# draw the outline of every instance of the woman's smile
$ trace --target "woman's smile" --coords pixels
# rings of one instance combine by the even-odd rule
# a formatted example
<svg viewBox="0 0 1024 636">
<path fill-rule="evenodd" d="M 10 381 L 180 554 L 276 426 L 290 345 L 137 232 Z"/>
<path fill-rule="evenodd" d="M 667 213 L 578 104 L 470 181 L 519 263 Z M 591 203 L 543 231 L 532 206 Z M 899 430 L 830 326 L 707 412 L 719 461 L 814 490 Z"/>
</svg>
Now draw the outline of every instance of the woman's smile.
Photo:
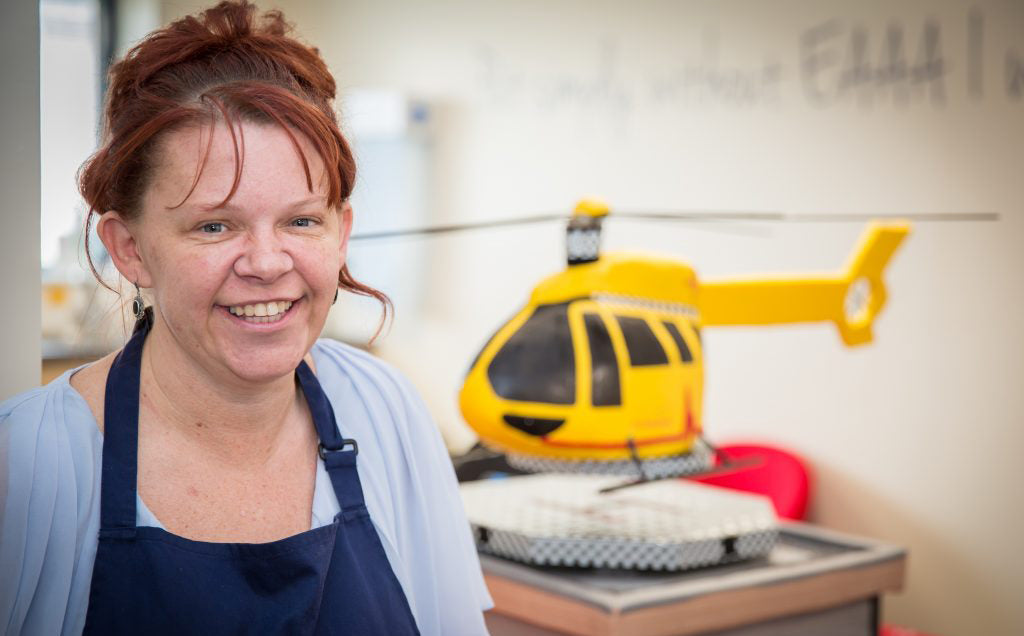
<svg viewBox="0 0 1024 636">
<path fill-rule="evenodd" d="M 285 327 L 293 315 L 299 311 L 302 298 L 294 300 L 284 300 L 256 302 L 228 306 L 217 305 L 218 310 L 226 313 L 231 321 L 247 328 L 253 328 L 259 331 L 270 331 Z"/>
</svg>

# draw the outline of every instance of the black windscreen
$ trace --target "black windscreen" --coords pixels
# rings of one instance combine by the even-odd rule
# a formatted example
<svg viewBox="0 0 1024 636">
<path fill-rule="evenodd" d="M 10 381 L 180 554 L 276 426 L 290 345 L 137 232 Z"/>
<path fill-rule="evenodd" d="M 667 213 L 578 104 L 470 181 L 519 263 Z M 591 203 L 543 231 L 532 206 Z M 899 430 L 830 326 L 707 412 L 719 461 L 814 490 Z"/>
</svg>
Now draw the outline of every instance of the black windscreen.
<svg viewBox="0 0 1024 636">
<path fill-rule="evenodd" d="M 575 400 L 575 361 L 570 329 L 567 314 L 567 304 L 539 306 L 531 317 L 515 332 L 498 352 L 488 367 L 488 377 L 495 392 L 505 399 L 556 404 L 573 404 Z"/>
<path fill-rule="evenodd" d="M 681 361 L 684 363 L 691 363 L 693 360 L 693 355 L 675 324 L 667 321 L 663 321 L 663 324 L 673 339 L 680 353 Z"/>
<path fill-rule="evenodd" d="M 665 352 L 645 319 L 623 316 L 616 316 L 622 331 L 630 358 L 630 365 L 635 366 L 647 366 L 667 364 L 668 360 Z"/>
<path fill-rule="evenodd" d="M 597 406 L 615 406 L 621 404 L 621 396 L 618 364 L 606 324 L 598 314 L 585 313 L 583 317 L 589 344 L 592 366 L 592 405 Z"/>
</svg>

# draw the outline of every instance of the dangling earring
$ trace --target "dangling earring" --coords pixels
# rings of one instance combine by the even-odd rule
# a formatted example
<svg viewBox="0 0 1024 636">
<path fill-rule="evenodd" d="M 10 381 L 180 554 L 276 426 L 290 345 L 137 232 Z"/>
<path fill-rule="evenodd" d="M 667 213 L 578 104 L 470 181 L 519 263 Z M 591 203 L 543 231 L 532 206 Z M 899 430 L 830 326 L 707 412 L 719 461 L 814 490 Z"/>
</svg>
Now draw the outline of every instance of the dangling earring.
<svg viewBox="0 0 1024 636">
<path fill-rule="evenodd" d="M 142 320 L 145 316 L 145 307 L 143 298 L 142 298 L 140 289 L 137 283 L 133 283 L 136 290 L 136 294 L 132 302 L 132 310 L 136 320 Z"/>
<path fill-rule="evenodd" d="M 332 302 L 332 305 L 336 303 L 339 295 L 340 290 L 339 288 L 336 292 L 334 299 Z"/>
</svg>

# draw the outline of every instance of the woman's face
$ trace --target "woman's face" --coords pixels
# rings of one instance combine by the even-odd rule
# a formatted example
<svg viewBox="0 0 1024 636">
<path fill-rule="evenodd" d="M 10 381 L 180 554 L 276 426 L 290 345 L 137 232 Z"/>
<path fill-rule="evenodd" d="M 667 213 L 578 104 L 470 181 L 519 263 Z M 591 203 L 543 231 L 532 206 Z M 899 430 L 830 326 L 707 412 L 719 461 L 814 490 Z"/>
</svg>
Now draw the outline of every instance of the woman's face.
<svg viewBox="0 0 1024 636">
<path fill-rule="evenodd" d="M 244 162 L 237 190 L 223 207 L 218 207 L 230 191 L 235 175 L 234 145 L 225 124 L 215 125 L 209 155 L 194 191 L 180 207 L 193 182 L 211 130 L 187 129 L 169 134 L 162 144 L 140 216 L 130 224 L 145 275 L 140 285 L 151 287 L 158 316 L 181 351 L 213 374 L 227 373 L 246 381 L 267 381 L 292 372 L 320 334 L 336 292 L 351 223 L 350 212 L 327 208 L 323 161 L 307 140 L 295 131 L 309 165 L 314 187 L 310 193 L 301 160 L 288 134 L 280 126 L 242 123 Z"/>
</svg>

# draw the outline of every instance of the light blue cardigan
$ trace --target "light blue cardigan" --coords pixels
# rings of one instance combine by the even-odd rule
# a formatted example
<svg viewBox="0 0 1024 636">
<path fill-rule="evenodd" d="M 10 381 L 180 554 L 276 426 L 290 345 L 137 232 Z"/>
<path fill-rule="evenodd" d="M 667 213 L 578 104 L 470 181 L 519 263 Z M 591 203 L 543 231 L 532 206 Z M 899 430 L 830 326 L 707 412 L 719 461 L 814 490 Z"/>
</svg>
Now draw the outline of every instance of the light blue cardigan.
<svg viewBox="0 0 1024 636">
<path fill-rule="evenodd" d="M 486 634 L 481 612 L 492 606 L 460 500 L 452 466 L 438 432 L 417 393 L 406 379 L 377 359 L 357 349 L 331 340 L 319 340 L 312 349 L 317 375 L 334 408 L 342 435 L 355 438 L 359 445 L 358 469 L 367 506 L 391 565 L 404 590 L 421 634 Z M 0 632 L 8 634 L 78 634 L 83 630 L 98 534 L 102 438 L 88 405 L 68 381 L 74 369 L 45 386 L 19 395 L 0 404 L 0 577 Z M 311 528 L 329 523 L 340 508 L 321 460 L 317 469 Z M 140 499 L 138 507 L 138 525 L 161 526 Z"/>
</svg>

